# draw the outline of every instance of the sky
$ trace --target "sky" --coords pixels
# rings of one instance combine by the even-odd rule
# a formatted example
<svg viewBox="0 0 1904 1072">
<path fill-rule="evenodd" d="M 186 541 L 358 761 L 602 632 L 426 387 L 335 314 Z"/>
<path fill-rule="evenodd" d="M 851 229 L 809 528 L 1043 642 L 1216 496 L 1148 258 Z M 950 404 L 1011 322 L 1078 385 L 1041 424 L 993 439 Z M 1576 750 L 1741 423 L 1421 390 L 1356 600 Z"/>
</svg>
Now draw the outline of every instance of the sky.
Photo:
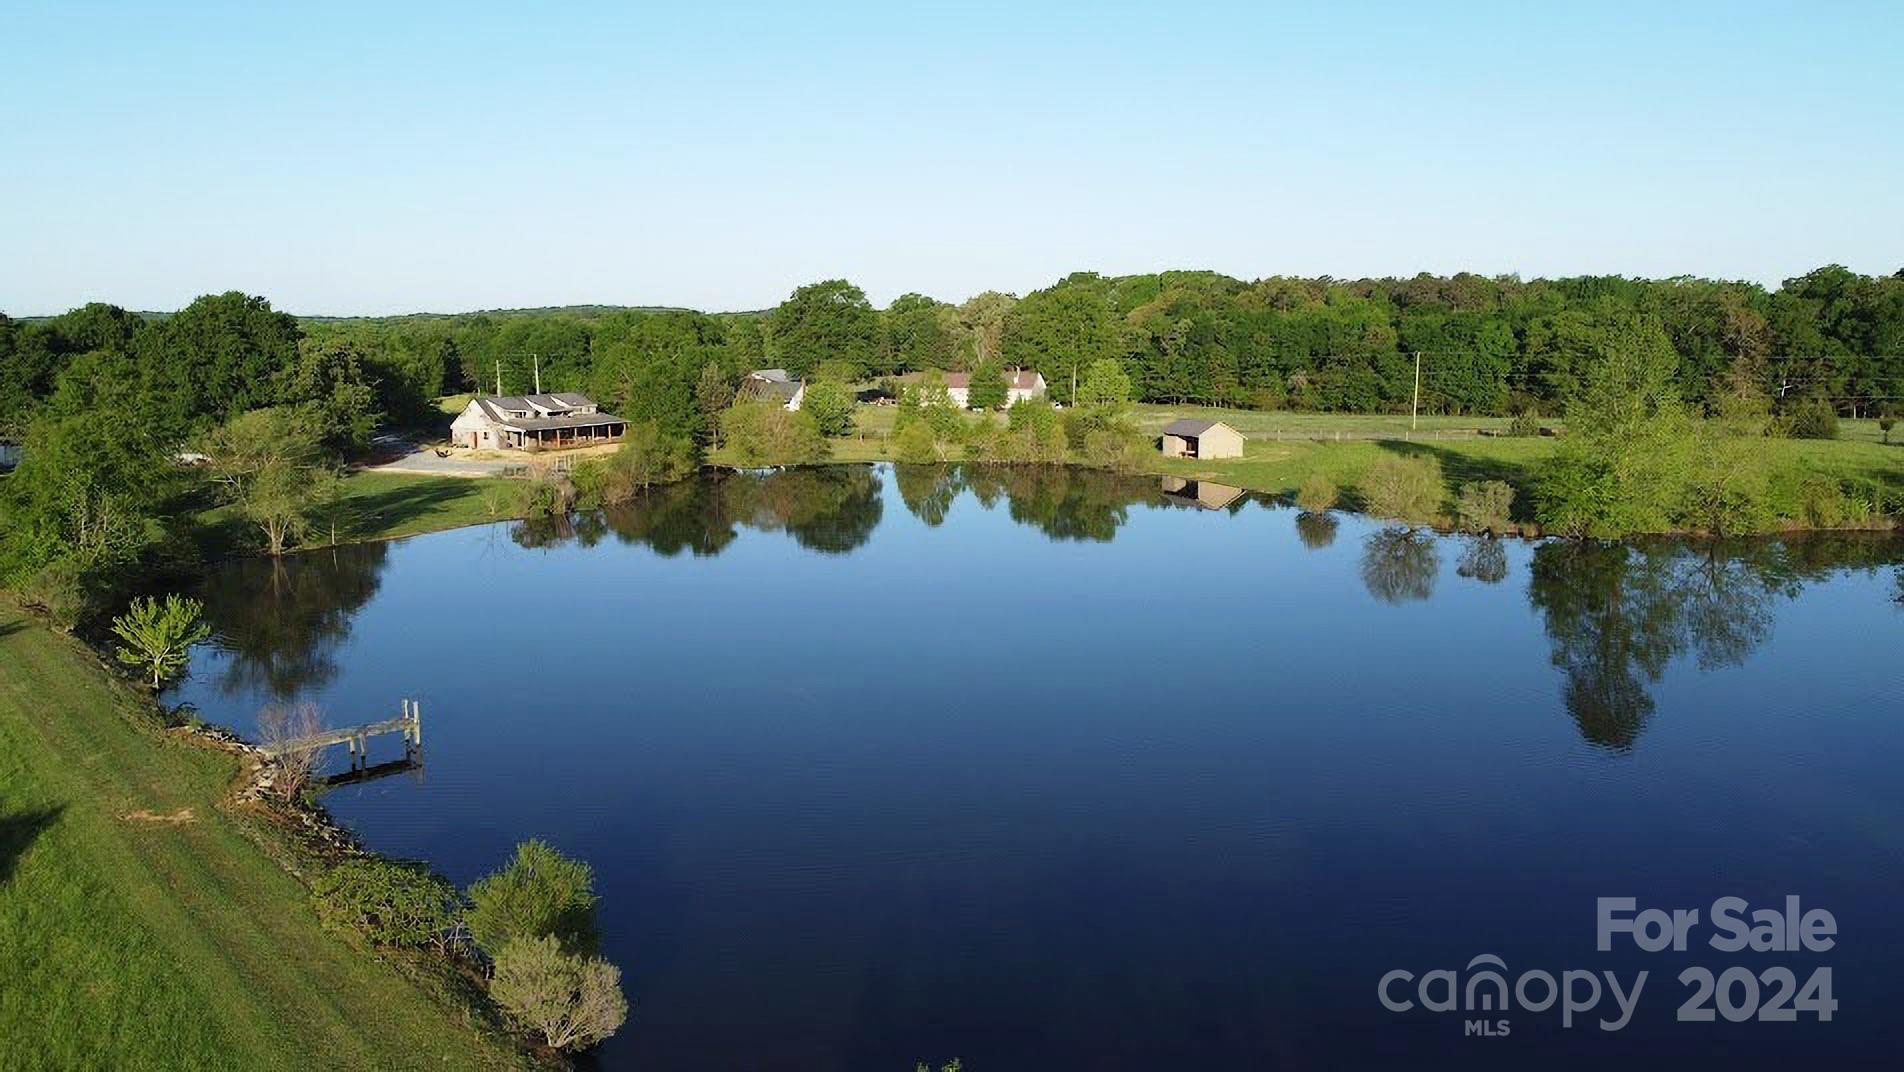
<svg viewBox="0 0 1904 1072">
<path fill-rule="evenodd" d="M 1887 275 L 1904 265 L 1904 8 L 1894 3 L 1315 3 L 636 4 L 46 4 L 4 0 L 0 27 L 0 311 L 41 316 L 97 299 L 136 309 L 176 309 L 202 293 L 241 289 L 296 314 L 361 315 L 589 303 L 759 309 L 803 283 L 845 276 L 881 305 L 910 290 L 955 302 L 987 288 L 1025 293 L 1080 269 L 1113 274 L 1201 267 L 1237 276 L 1450 273 L 1694 275 L 1776 282 L 1826 263 Z"/>
</svg>

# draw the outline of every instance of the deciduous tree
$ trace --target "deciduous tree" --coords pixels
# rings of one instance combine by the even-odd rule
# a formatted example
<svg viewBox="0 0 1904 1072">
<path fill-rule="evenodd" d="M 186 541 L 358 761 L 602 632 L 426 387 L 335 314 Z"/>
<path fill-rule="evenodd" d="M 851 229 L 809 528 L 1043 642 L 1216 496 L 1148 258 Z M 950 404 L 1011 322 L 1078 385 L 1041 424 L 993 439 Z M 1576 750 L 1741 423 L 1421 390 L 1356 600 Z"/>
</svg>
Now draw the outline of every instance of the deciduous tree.
<svg viewBox="0 0 1904 1072">
<path fill-rule="evenodd" d="M 548 1045 L 557 1050 L 582 1050 L 612 1036 L 627 1019 L 627 1000 L 620 989 L 620 969 L 600 958 L 566 953 L 552 937 L 528 938 L 517 937 L 498 951 L 489 993 L 513 1018 L 540 1034 Z"/>
<path fill-rule="evenodd" d="M 112 631 L 121 641 L 114 653 L 120 661 L 150 675 L 150 685 L 156 691 L 164 682 L 180 673 L 187 665 L 190 647 L 210 636 L 210 628 L 202 620 L 203 605 L 199 601 L 170 593 L 162 600 L 147 597 L 133 600 L 126 612 L 113 620 Z"/>
<path fill-rule="evenodd" d="M 833 360 L 848 362 L 856 380 L 874 367 L 880 347 L 880 322 L 862 290 L 843 279 L 834 279 L 799 287 L 770 316 L 768 322 L 768 346 L 777 363 L 795 376 L 804 378 L 823 362 Z"/>
<path fill-rule="evenodd" d="M 593 952 L 599 942 L 592 868 L 586 863 L 566 856 L 539 839 L 520 843 L 509 865 L 469 886 L 468 927 L 479 946 L 494 956 L 515 939 L 553 938 L 565 953 Z"/>
<path fill-rule="evenodd" d="M 336 477 L 323 448 L 323 438 L 310 410 L 294 407 L 270 407 L 239 414 L 206 438 L 204 446 L 211 471 L 230 502 L 264 536 L 267 553 L 277 557 L 308 531 L 313 507 L 322 502 Z"/>
</svg>

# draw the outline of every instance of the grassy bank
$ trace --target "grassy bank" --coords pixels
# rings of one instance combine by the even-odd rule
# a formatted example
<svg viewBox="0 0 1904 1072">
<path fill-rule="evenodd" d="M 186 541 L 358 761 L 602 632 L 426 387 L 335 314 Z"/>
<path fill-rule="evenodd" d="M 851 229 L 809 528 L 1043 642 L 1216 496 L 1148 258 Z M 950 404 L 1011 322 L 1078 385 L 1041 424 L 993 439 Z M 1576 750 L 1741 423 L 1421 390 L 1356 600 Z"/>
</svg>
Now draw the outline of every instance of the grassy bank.
<svg viewBox="0 0 1904 1072">
<path fill-rule="evenodd" d="M 1501 479 L 1518 489 L 1517 516 L 1528 518 L 1537 467 L 1554 453 L 1557 441 L 1552 438 L 1472 438 L 1250 439 L 1242 459 L 1188 460 L 1147 456 L 1146 467 L 1157 472 L 1218 481 L 1279 496 L 1290 496 L 1311 475 L 1321 475 L 1345 491 L 1344 506 L 1361 508 L 1354 490 L 1374 461 L 1387 454 L 1427 455 L 1439 460 L 1450 496 L 1465 482 Z M 1882 445 L 1874 436 L 1831 440 L 1766 440 L 1763 445 L 1771 473 L 1770 507 L 1783 518 L 1802 514 L 1800 484 L 1809 477 L 1825 477 L 1853 487 L 1879 487 L 1894 510 L 1904 501 L 1904 446 Z M 1147 431 L 1168 422 L 1146 412 L 1139 419 Z M 1210 416 L 1230 420 L 1218 410 Z M 1230 421 L 1241 430 L 1246 421 Z"/>
<path fill-rule="evenodd" d="M 321 929 L 304 887 L 246 835 L 247 815 L 222 809 L 238 760 L 158 730 L 139 698 L 106 673 L 79 643 L 55 635 L 0 603 L 0 966 L 0 1053 L 7 1068 L 495 1068 L 521 1064 L 513 1049 L 467 1025 L 465 1012 L 423 975 L 400 969 Z"/>
<path fill-rule="evenodd" d="M 356 472 L 343 481 L 347 517 L 366 538 L 386 539 L 516 517 L 522 514 L 526 493 L 523 481 L 496 477 L 471 478 L 415 475 L 387 472 Z"/>
</svg>

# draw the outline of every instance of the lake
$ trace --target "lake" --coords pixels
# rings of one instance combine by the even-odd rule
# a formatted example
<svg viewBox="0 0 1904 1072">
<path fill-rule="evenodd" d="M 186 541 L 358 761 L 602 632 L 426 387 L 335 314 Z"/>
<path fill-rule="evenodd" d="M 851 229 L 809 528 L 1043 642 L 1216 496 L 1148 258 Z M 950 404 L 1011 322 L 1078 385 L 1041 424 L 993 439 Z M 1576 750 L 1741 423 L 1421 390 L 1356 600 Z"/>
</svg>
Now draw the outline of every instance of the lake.
<svg viewBox="0 0 1904 1072">
<path fill-rule="evenodd" d="M 329 790 L 324 803 L 373 849 L 426 861 L 460 885 L 498 867 L 519 840 L 539 836 L 595 866 L 607 955 L 623 968 L 632 1019 L 597 1055 L 604 1069 L 905 1069 L 958 1056 L 970 1072 L 1027 1069 L 1474 1067 L 1830 1066 L 1894 1060 L 1900 1048 L 1899 907 L 1904 888 L 1904 571 L 1904 541 L 1883 537 L 1597 546 L 1408 534 L 1349 514 L 1310 516 L 1226 488 L 1068 470 L 846 466 L 706 477 L 572 522 L 508 523 L 222 567 L 202 591 L 217 632 L 172 698 L 247 733 L 263 705 L 311 698 L 338 724 L 390 717 L 406 696 L 424 704 L 422 770 Z M 1622 1029 L 1612 995 L 1565 1027 L 1561 1011 L 1430 1012 L 1416 986 L 1433 969 L 1461 972 L 1493 953 L 1511 981 L 1534 969 L 1649 976 Z M 1832 971 L 1832 1020 L 1677 1022 L 1693 967 Z M 1732 895 L 1783 912 L 1788 894 L 1836 919 L 1831 950 L 1719 952 L 1706 944 L 1712 902 Z M 1688 951 L 1595 950 L 1600 897 L 1701 913 Z M 1507 1037 L 1468 1034 L 1471 1018 L 1511 1020 Z M 395 738 L 380 739 L 372 760 L 400 756 Z"/>
</svg>

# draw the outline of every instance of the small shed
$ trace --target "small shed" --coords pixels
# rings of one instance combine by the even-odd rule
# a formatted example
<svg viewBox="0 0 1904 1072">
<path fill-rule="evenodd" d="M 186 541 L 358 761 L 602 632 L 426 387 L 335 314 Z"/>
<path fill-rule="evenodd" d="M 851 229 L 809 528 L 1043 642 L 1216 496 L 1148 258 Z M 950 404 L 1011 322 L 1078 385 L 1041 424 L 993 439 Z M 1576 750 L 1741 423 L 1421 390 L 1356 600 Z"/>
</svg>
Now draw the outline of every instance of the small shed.
<svg viewBox="0 0 1904 1072">
<path fill-rule="evenodd" d="M 1199 459 L 1217 459 L 1241 457 L 1243 453 L 1244 437 L 1233 428 L 1221 421 L 1184 418 L 1173 421 L 1163 429 L 1160 446 L 1163 456 Z"/>
</svg>

